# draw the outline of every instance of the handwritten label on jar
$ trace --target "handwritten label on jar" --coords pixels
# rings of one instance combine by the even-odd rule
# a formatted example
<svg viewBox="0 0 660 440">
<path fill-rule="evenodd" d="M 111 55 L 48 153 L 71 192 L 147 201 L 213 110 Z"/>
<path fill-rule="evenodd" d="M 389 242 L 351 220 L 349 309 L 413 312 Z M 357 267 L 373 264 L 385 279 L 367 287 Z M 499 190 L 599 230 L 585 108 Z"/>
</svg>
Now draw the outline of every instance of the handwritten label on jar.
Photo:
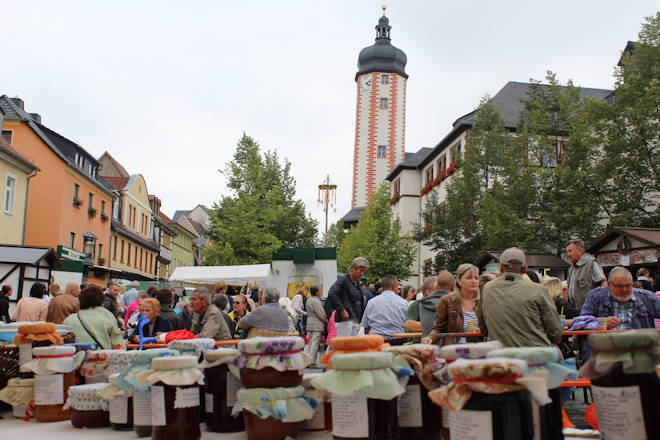
<svg viewBox="0 0 660 440">
<path fill-rule="evenodd" d="M 209 393 L 205 393 L 205 409 L 206 413 L 211 414 L 214 412 L 214 401 L 213 394 Z"/>
<path fill-rule="evenodd" d="M 149 391 L 142 391 L 134 390 L 133 398 L 134 420 L 134 424 L 140 426 L 151 426 L 151 395 Z"/>
<path fill-rule="evenodd" d="M 421 392 L 419 383 L 414 385 L 407 385 L 405 393 L 400 396 L 398 400 L 398 409 L 399 427 L 408 428 L 422 427 L 422 413 Z"/>
<path fill-rule="evenodd" d="M 165 403 L 164 386 L 151 386 L 151 403 L 150 407 L 151 413 L 151 426 L 166 426 L 166 412 Z"/>
<path fill-rule="evenodd" d="M 47 405 L 64 404 L 63 375 L 59 374 L 55 374 L 53 375 L 36 375 L 34 379 L 34 387 L 35 405 Z"/>
<path fill-rule="evenodd" d="M 120 424 L 126 424 L 128 420 L 128 398 L 126 397 L 110 400 L 109 409 L 109 417 L 111 423 Z"/>
<path fill-rule="evenodd" d="M 28 370 L 22 366 L 33 358 L 32 353 L 32 344 L 19 344 L 19 366 L 20 364 L 19 371 L 22 372 L 27 372 Z"/>
<path fill-rule="evenodd" d="M 332 399 L 332 418 L 333 436 L 339 437 L 360 438 L 369 437 L 367 398 L 355 395 L 341 395 L 333 394 Z"/>
<path fill-rule="evenodd" d="M 450 438 L 453 440 L 493 440 L 492 415 L 492 411 L 483 411 L 462 410 L 450 413 Z"/>
<path fill-rule="evenodd" d="M 176 409 L 195 407 L 200 405 L 200 400 L 199 396 L 200 392 L 198 387 L 190 387 L 188 388 L 176 387 L 174 407 Z"/>
<path fill-rule="evenodd" d="M 620 387 L 601 387 L 592 385 L 591 389 L 596 408 L 599 429 L 603 437 L 609 440 L 641 440 L 647 438 L 643 419 L 640 390 L 638 386 Z"/>
<path fill-rule="evenodd" d="M 237 402 L 237 393 L 240 389 L 242 387 L 242 383 L 240 379 L 230 372 L 227 375 L 227 388 L 226 392 L 227 400 L 227 407 L 230 408 Z"/>
</svg>

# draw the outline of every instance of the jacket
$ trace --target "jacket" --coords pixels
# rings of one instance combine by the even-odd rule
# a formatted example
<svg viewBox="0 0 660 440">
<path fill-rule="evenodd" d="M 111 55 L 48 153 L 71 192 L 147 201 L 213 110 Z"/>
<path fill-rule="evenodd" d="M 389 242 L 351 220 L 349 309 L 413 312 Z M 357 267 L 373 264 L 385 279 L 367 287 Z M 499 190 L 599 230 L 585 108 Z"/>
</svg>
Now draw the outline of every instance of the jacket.
<svg viewBox="0 0 660 440">
<path fill-rule="evenodd" d="M 436 312 L 437 306 L 441 298 L 449 294 L 450 292 L 442 290 L 438 290 L 429 295 L 429 296 L 419 300 L 419 316 L 422 327 L 422 337 L 426 337 L 432 332 L 436 316 Z"/>
<path fill-rule="evenodd" d="M 148 324 L 143 327 L 143 335 L 145 338 L 155 336 L 159 333 L 162 333 L 172 331 L 172 328 L 169 321 L 161 316 L 157 316 L 154 323 L 154 327 L 150 327 Z M 132 341 L 134 337 L 139 336 L 139 327 L 136 327 L 133 332 L 129 337 L 129 341 Z"/>
<path fill-rule="evenodd" d="M 103 307 L 114 315 L 116 316 L 117 314 L 117 302 L 115 298 L 110 295 L 106 294 L 104 296 Z"/>
<path fill-rule="evenodd" d="M 350 319 L 361 321 L 364 308 L 365 300 L 358 286 L 351 279 L 349 274 L 338 278 L 328 291 L 328 301 L 330 301 L 333 310 L 337 310 L 346 309 Z M 339 312 L 335 316 L 335 322 L 341 322 L 344 320 Z"/>
<path fill-rule="evenodd" d="M 94 308 L 85 309 L 70 315 L 62 322 L 65 325 L 71 326 L 74 330 L 77 342 L 99 342 L 99 349 L 112 349 L 118 345 L 125 350 L 125 343 L 117 321 L 116 316 L 103 307 L 92 307 Z"/>
<path fill-rule="evenodd" d="M 566 319 L 572 319 L 575 317 L 580 315 L 579 309 L 574 308 L 572 304 L 566 300 L 560 295 L 555 301 L 555 305 L 558 313 L 561 314 L 563 308 L 563 314 Z"/>
<path fill-rule="evenodd" d="M 77 297 L 68 293 L 63 293 L 52 299 L 48 306 L 46 321 L 61 325 L 66 317 L 73 313 L 77 313 L 80 309 L 80 303 Z"/>
<path fill-rule="evenodd" d="M 311 331 L 320 332 L 324 331 L 325 325 L 327 321 L 326 315 L 320 300 L 318 297 L 312 297 L 307 300 L 306 307 L 308 316 L 307 317 L 307 325 L 306 327 L 307 331 Z"/>
<path fill-rule="evenodd" d="M 184 328 L 184 324 L 183 320 L 180 315 L 175 312 L 171 307 L 162 307 L 159 316 L 160 317 L 168 321 L 171 327 L 171 330 L 180 330 Z"/>
<path fill-rule="evenodd" d="M 575 289 L 572 299 L 569 294 L 569 300 L 577 310 L 581 310 L 588 292 L 599 286 L 591 279 L 593 263 L 595 258 L 584 253 L 578 262 L 570 266 L 567 280 L 568 280 L 570 286 L 571 277 L 576 276 Z"/>
<path fill-rule="evenodd" d="M 433 325 L 433 330 L 429 336 L 435 344 L 440 340 L 440 345 L 458 344 L 458 338 L 453 336 L 444 337 L 440 337 L 439 333 L 462 333 L 464 329 L 464 323 L 462 309 L 462 298 L 455 295 L 445 295 L 440 298 L 437 305 L 435 321 Z M 469 337 L 466 342 L 477 342 L 477 340 Z M 478 300 L 474 306 L 478 308 L 479 302 Z"/>
<path fill-rule="evenodd" d="M 641 289 L 633 288 L 633 308 L 631 318 L 631 326 L 633 329 L 650 328 L 655 328 L 654 318 L 660 318 L 660 299 L 652 292 Z M 610 301 L 611 295 L 608 287 L 599 287 L 589 292 L 584 305 L 581 311 L 581 315 L 590 315 L 596 317 L 603 317 L 616 316 Z"/>
<path fill-rule="evenodd" d="M 229 330 L 221 313 L 214 305 L 209 304 L 204 314 L 200 315 L 194 312 L 191 318 L 191 332 L 195 334 L 198 338 L 212 338 L 218 340 L 227 340 L 231 338 Z"/>
<path fill-rule="evenodd" d="M 0 321 L 4 321 L 5 323 L 9 323 L 11 320 L 9 314 L 9 299 L 8 297 L 4 295 L 0 295 Z"/>
</svg>

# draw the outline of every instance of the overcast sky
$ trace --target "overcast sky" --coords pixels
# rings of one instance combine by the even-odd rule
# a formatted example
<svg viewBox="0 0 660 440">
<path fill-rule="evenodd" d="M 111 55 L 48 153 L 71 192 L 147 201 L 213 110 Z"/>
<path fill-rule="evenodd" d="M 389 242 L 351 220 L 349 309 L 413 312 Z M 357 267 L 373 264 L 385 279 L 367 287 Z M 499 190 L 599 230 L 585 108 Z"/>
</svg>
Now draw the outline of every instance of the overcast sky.
<svg viewBox="0 0 660 440">
<path fill-rule="evenodd" d="M 295 1 L 59 1 L 2 2 L 0 93 L 23 98 L 27 111 L 41 114 L 45 125 L 85 147 L 96 158 L 107 150 L 131 172 L 145 176 L 149 192 L 161 197 L 166 215 L 202 203 L 210 206 L 226 192 L 225 180 L 219 172 L 232 157 L 237 141 L 245 131 L 267 149 L 274 149 L 291 161 L 298 192 L 312 215 L 320 220 L 324 217 L 316 201 L 317 186 L 328 173 L 338 188 L 337 206 L 330 219 L 336 221 L 350 209 L 352 165 L 354 140 L 357 56 L 362 48 L 373 43 L 382 2 L 373 0 Z M 433 1 L 387 0 L 393 44 L 407 53 L 406 152 L 433 146 L 447 134 L 456 119 L 474 109 L 485 94 L 493 95 L 508 82 L 543 78 L 547 69 L 556 72 L 562 84 L 570 78 L 580 87 L 613 88 L 613 69 L 627 40 L 635 40 L 645 16 L 656 13 L 658 0 L 612 1 Z"/>
</svg>

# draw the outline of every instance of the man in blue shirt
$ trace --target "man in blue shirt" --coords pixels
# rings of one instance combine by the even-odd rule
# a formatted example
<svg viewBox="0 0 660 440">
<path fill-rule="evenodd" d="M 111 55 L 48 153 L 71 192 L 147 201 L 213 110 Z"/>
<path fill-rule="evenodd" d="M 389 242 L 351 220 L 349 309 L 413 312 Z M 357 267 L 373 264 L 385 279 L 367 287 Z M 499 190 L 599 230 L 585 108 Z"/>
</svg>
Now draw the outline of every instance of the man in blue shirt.
<svg viewBox="0 0 660 440">
<path fill-rule="evenodd" d="M 383 292 L 369 301 L 367 305 L 361 321 L 361 326 L 365 329 L 365 333 L 381 335 L 386 340 L 391 339 L 392 333 L 401 333 L 405 332 L 405 320 L 409 304 L 408 302 L 399 296 L 399 286 L 397 278 L 393 275 L 386 275 L 382 281 Z"/>
</svg>

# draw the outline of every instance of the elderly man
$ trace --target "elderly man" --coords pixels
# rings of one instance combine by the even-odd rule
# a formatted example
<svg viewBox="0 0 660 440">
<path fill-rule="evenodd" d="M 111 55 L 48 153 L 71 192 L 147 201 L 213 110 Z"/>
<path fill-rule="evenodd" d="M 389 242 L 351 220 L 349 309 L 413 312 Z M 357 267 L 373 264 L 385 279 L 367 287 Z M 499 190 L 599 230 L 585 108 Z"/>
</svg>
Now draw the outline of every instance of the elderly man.
<svg viewBox="0 0 660 440">
<path fill-rule="evenodd" d="M 122 295 L 120 300 L 121 306 L 125 309 L 132 303 L 137 300 L 139 292 L 140 285 L 138 281 L 132 281 L 131 284 L 131 288 Z"/>
<path fill-rule="evenodd" d="M 247 337 L 264 336 L 287 336 L 289 329 L 289 321 L 287 313 L 279 305 L 280 293 L 275 287 L 269 287 L 263 290 L 262 299 L 263 305 L 254 309 L 251 313 L 244 316 L 238 323 L 238 328 L 248 332 Z"/>
<path fill-rule="evenodd" d="M 660 318 L 660 299 L 652 292 L 632 287 L 633 281 L 632 274 L 624 267 L 615 267 L 609 274 L 609 285 L 605 287 L 600 287 L 590 291 L 587 295 L 585 303 L 581 311 L 581 315 L 589 315 L 597 317 L 607 317 L 607 329 L 630 329 L 655 328 L 654 318 Z"/>
<path fill-rule="evenodd" d="M 587 293 L 598 286 L 602 287 L 607 285 L 605 274 L 595 258 L 585 253 L 585 249 L 584 242 L 579 239 L 572 239 L 566 245 L 566 250 L 567 256 L 571 263 L 568 275 L 568 301 L 579 311 L 584 304 Z"/>
<path fill-rule="evenodd" d="M 527 272 L 526 257 L 525 253 L 519 248 L 509 248 L 503 252 L 500 258 L 500 272 L 502 276 L 485 284 L 481 300 L 478 307 L 478 320 L 481 331 L 492 339 L 499 340 L 505 347 L 550 346 L 557 344 L 561 341 L 563 330 L 556 308 L 545 288 L 540 284 L 525 280 L 521 275 Z"/>
<path fill-rule="evenodd" d="M 399 295 L 399 286 L 397 278 L 393 275 L 386 275 L 382 281 L 383 292 L 379 295 L 368 302 L 360 324 L 364 329 L 366 333 L 378 334 L 386 340 L 392 339 L 392 334 L 405 332 L 405 321 L 409 303 Z"/>
<path fill-rule="evenodd" d="M 335 283 L 331 286 L 328 292 L 328 298 L 335 312 L 335 319 L 337 336 L 355 336 L 358 332 L 358 324 L 361 320 L 365 305 L 365 299 L 361 293 L 359 283 L 360 279 L 369 268 L 369 263 L 367 259 L 363 257 L 357 257 L 352 262 L 347 275 L 337 279 Z"/>
<path fill-rule="evenodd" d="M 79 291 L 80 293 L 78 284 L 70 282 L 66 284 L 64 293 L 56 295 L 49 304 L 47 314 L 46 321 L 55 323 L 56 324 L 62 324 L 65 318 L 71 314 L 79 312 L 80 308 L 80 304 L 78 299 Z"/>
<path fill-rule="evenodd" d="M 231 339 L 230 333 L 222 314 L 211 302 L 211 295 L 206 287 L 200 287 L 193 290 L 190 301 L 193 312 L 191 319 L 191 332 L 195 334 L 198 338 L 212 338 L 218 340 L 224 340 Z"/>
<path fill-rule="evenodd" d="M 447 271 L 442 271 L 435 277 L 431 277 L 424 281 L 422 288 L 423 298 L 411 304 L 406 317 L 406 330 L 413 332 L 422 332 L 422 338 L 428 336 L 433 329 L 437 306 L 438 303 L 442 297 L 449 294 L 453 291 L 455 279 L 453 275 Z"/>
</svg>

